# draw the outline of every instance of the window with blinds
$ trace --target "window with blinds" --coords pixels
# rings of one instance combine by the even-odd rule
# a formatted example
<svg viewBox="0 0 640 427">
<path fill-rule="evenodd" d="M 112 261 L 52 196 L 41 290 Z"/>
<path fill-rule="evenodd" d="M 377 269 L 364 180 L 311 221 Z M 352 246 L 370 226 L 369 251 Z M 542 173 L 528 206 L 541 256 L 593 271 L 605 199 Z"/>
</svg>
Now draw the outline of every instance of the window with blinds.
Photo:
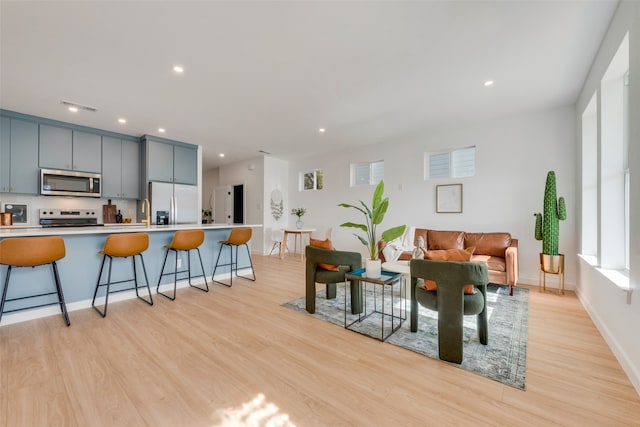
<svg viewBox="0 0 640 427">
<path fill-rule="evenodd" d="M 474 146 L 442 152 L 430 153 L 425 153 L 425 180 L 431 179 L 448 178 L 454 178 L 471 177 L 475 175 L 475 146 Z"/>
<path fill-rule="evenodd" d="M 351 186 L 370 185 L 375 185 L 384 179 L 384 161 L 374 161 L 376 162 L 357 163 L 351 164 Z"/>
</svg>

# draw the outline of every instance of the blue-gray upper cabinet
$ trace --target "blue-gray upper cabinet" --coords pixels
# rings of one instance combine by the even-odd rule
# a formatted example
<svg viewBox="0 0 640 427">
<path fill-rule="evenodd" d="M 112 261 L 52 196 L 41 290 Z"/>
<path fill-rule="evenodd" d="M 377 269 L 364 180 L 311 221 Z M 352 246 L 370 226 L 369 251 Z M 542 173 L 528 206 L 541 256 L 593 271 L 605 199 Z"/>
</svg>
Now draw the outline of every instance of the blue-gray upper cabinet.
<svg viewBox="0 0 640 427">
<path fill-rule="evenodd" d="M 184 184 L 197 185 L 197 148 L 194 146 L 186 146 L 150 140 L 146 138 L 147 162 L 147 179 L 150 181 L 156 181 L 177 183 Z"/>
<path fill-rule="evenodd" d="M 174 182 L 184 184 L 188 184 L 197 185 L 197 148 L 185 147 L 176 145 L 174 148 Z"/>
<path fill-rule="evenodd" d="M 106 197 L 136 199 L 140 199 L 140 144 L 138 143 L 105 136 L 102 139 L 102 196 Z"/>
<path fill-rule="evenodd" d="M 28 194 L 38 194 L 38 125 L 33 122 L 0 117 L 0 192 L 6 192 Z"/>
<path fill-rule="evenodd" d="M 56 169 L 62 169 L 83 171 L 101 173 L 101 136 L 80 131 L 73 131 L 70 129 L 40 124 L 40 167 Z"/>
</svg>

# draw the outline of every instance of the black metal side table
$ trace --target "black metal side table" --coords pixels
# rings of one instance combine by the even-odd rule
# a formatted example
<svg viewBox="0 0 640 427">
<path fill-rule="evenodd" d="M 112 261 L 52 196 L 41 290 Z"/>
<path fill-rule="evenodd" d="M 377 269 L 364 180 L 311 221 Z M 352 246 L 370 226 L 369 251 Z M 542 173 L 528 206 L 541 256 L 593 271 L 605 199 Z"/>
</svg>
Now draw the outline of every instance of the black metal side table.
<svg viewBox="0 0 640 427">
<path fill-rule="evenodd" d="M 344 316 L 344 328 L 376 338 L 378 338 L 355 328 L 353 326 L 357 324 L 361 325 L 364 320 L 374 314 L 380 314 L 381 320 L 381 326 L 380 341 L 384 341 L 396 331 L 400 328 L 403 322 L 407 318 L 406 301 L 406 288 L 402 286 L 402 274 L 394 272 L 383 270 L 380 277 L 376 278 L 366 276 L 366 270 L 363 268 L 345 274 L 345 293 Z M 354 280 L 362 282 L 362 302 L 363 312 L 357 315 L 356 319 L 347 324 L 347 300 L 348 296 L 347 287 L 347 283 Z M 373 309 L 368 313 L 367 306 L 367 283 L 373 284 Z M 385 294 L 388 290 L 391 299 L 390 303 L 391 313 L 388 313 L 385 307 Z M 378 299 L 376 289 L 380 286 L 382 295 L 381 302 L 381 310 L 378 309 L 377 300 Z M 391 326 L 391 330 L 385 336 L 385 319 L 390 320 Z M 397 301 L 398 307 L 396 311 L 396 297 L 394 293 L 395 284 L 398 284 Z M 399 322 L 395 325 L 396 320 Z"/>
</svg>

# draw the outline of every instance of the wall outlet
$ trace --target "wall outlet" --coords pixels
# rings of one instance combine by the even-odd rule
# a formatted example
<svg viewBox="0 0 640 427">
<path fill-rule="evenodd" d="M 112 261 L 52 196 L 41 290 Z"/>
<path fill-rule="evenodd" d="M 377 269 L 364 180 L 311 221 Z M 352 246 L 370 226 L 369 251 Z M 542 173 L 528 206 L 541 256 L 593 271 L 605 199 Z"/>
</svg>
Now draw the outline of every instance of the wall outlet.
<svg viewBox="0 0 640 427">
<path fill-rule="evenodd" d="M 177 262 L 177 266 L 178 270 L 180 268 L 182 268 L 182 261 L 181 257 L 178 257 Z"/>
</svg>

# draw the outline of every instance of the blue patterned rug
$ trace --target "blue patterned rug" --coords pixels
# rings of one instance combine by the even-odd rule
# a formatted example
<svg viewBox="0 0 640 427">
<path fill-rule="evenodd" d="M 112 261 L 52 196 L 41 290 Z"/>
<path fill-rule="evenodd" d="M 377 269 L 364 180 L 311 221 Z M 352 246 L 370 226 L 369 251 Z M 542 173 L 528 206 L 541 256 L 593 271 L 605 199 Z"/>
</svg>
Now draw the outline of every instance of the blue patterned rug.
<svg viewBox="0 0 640 427">
<path fill-rule="evenodd" d="M 519 389 L 525 390 L 528 323 L 529 290 L 524 288 L 515 288 L 513 297 L 508 295 L 509 287 L 489 284 L 487 296 L 489 312 L 489 341 L 487 346 L 480 344 L 477 335 L 475 316 L 465 316 L 464 325 L 464 338 L 463 361 L 461 365 L 450 364 Z M 437 313 L 420 306 L 418 325 L 418 332 L 414 333 L 410 332 L 409 312 L 401 328 L 389 337 L 386 342 L 408 349 L 438 360 Z M 311 315 L 306 312 L 304 296 L 282 305 L 283 306 L 340 326 L 344 326 L 344 312 L 345 308 L 344 287 L 338 284 L 337 297 L 326 301 L 324 289 L 316 294 L 316 313 Z M 380 337 L 381 323 L 381 316 L 375 313 L 364 320 L 353 325 L 352 329 L 373 337 Z M 371 286 L 366 293 L 368 307 L 373 307 L 373 294 Z M 385 313 L 391 311 L 389 295 L 387 292 Z M 347 321 L 351 322 L 358 317 L 350 314 L 350 308 L 347 304 L 348 314 Z M 391 325 L 389 318 L 385 322 L 385 336 Z M 394 307 L 396 314 L 400 306 L 396 296 Z M 377 295 L 377 304 L 380 309 L 380 291 Z M 410 311 L 410 301 L 406 300 L 406 309 Z"/>
</svg>

